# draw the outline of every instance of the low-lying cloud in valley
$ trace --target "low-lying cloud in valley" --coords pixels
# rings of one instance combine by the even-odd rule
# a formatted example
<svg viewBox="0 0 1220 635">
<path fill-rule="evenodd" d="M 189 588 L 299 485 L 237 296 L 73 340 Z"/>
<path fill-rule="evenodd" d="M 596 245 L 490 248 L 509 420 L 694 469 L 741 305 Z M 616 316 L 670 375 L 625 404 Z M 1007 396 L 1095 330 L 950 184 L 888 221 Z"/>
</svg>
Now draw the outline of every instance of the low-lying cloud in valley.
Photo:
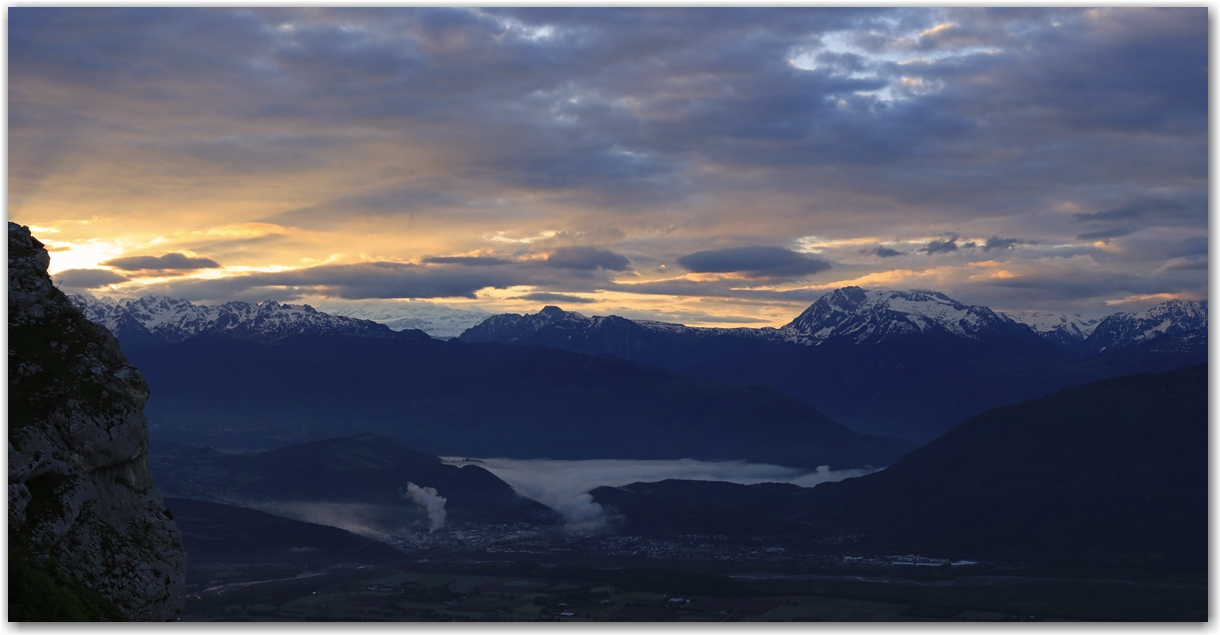
<svg viewBox="0 0 1220 635">
<path fill-rule="evenodd" d="M 613 517 L 588 492 L 600 486 L 618 487 L 636 482 L 650 482 L 671 479 L 724 481 L 747 485 L 768 482 L 792 483 L 804 487 L 812 487 L 821 483 L 838 481 L 871 473 L 873 469 L 830 470 L 828 466 L 820 466 L 816 471 L 743 461 L 701 461 L 690 459 L 668 460 L 629 460 L 599 459 L 591 460 L 509 459 L 505 458 L 467 459 L 448 457 L 446 461 L 456 464 L 473 464 L 484 468 L 511 485 L 521 494 L 545 504 L 563 515 L 566 521 L 565 529 L 577 533 L 589 533 L 604 529 Z"/>
</svg>

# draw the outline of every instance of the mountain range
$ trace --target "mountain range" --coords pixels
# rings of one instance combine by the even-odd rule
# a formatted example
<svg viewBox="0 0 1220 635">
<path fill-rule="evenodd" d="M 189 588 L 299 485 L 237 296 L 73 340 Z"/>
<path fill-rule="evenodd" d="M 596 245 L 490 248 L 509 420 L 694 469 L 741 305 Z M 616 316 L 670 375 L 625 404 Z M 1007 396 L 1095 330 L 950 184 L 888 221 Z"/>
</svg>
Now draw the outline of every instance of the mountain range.
<svg viewBox="0 0 1220 635">
<path fill-rule="evenodd" d="M 147 296 L 136 299 L 97 298 L 89 295 L 75 294 L 69 297 L 88 319 L 109 329 L 127 351 L 154 345 L 175 343 L 198 337 L 221 336 L 263 342 L 274 342 L 293 335 L 323 335 L 386 339 L 429 339 L 428 334 L 418 330 L 393 330 L 387 326 L 370 320 L 339 316 L 320 312 L 308 305 L 281 304 L 274 301 L 251 303 L 236 301 L 215 306 L 197 305 L 185 300 L 161 296 Z"/>
<path fill-rule="evenodd" d="M 1051 329 L 1045 315 L 1034 320 L 1038 328 L 983 307 L 961 304 L 939 293 L 922 291 L 884 291 L 847 287 L 829 292 L 782 328 L 702 329 L 616 317 L 588 317 L 551 306 L 534 315 L 496 315 L 460 335 L 461 341 L 547 346 L 591 354 L 608 354 L 730 384 L 762 384 L 802 399 L 852 429 L 928 442 L 962 419 L 997 406 L 1020 402 L 1066 387 L 1112 376 L 1171 369 L 1206 361 L 1206 302 L 1170 301 L 1141 313 L 1119 313 L 1100 320 L 1091 331 L 1065 316 Z"/>
<path fill-rule="evenodd" d="M 462 335 L 466 341 L 551 344 L 554 338 L 538 331 L 564 331 L 567 335 L 618 327 L 629 321 L 651 332 L 698 337 L 739 337 L 817 346 L 845 339 L 855 344 L 879 343 L 913 334 L 943 334 L 974 340 L 1027 337 L 1031 333 L 1079 356 L 1090 356 L 1161 337 L 1207 330 L 1207 302 L 1170 300 L 1142 312 L 1117 313 L 1101 319 L 1044 312 L 995 312 L 986 307 L 962 304 L 938 292 L 870 290 L 846 286 L 828 293 L 782 328 L 696 328 L 654 321 L 633 321 L 615 316 L 590 318 L 549 305 L 534 315 L 503 314 L 492 316 L 480 310 L 461 310 L 425 302 L 327 302 L 314 306 L 259 302 L 231 302 L 216 306 L 198 305 L 185 300 L 159 296 L 125 299 L 76 294 L 68 296 L 90 320 L 109 328 L 127 348 L 182 341 L 194 337 L 221 334 L 260 341 L 273 341 L 295 334 L 341 334 L 359 337 L 393 337 L 392 332 L 406 332 L 408 337 L 419 337 L 417 330 L 442 339 Z"/>
<path fill-rule="evenodd" d="M 916 291 L 866 290 L 859 287 L 846 287 L 830 291 L 782 328 L 694 328 L 653 321 L 634 321 L 615 316 L 590 318 L 549 305 L 534 315 L 499 314 L 462 333 L 463 341 L 553 345 L 558 340 L 599 340 L 597 333 L 625 327 L 627 322 L 640 326 L 640 332 L 702 338 L 729 337 L 815 346 L 879 344 L 913 336 L 946 336 L 963 340 L 1032 342 L 1035 337 L 1068 350 L 1094 355 L 1166 336 L 1207 330 L 1207 302 L 1170 300 L 1142 312 L 1120 312 L 1101 319 L 1086 319 L 1081 316 L 1040 312 L 997 313 L 986 307 L 960 303 L 938 292 Z"/>
<path fill-rule="evenodd" d="M 610 356 L 581 354 L 552 348 L 463 343 L 457 340 L 344 338 L 300 335 L 269 343 L 223 337 L 199 337 L 173 344 L 140 348 L 131 353 L 156 396 L 148 403 L 148 416 L 155 440 L 236 450 L 259 450 L 288 444 L 366 432 L 387 436 L 411 447 L 444 456 L 575 459 L 738 459 L 813 469 L 821 465 L 842 468 L 886 465 L 915 446 L 910 441 L 866 435 L 846 428 L 808 404 L 768 387 L 725 385 Z"/>
<path fill-rule="evenodd" d="M 535 315 L 494 315 L 461 333 L 460 342 L 543 346 L 592 355 L 609 355 L 724 384 L 766 386 L 805 402 L 847 427 L 869 434 L 899 437 L 922 443 L 941 434 L 963 419 L 1000 405 L 1011 404 L 1100 378 L 1167 370 L 1206 361 L 1207 302 L 1172 300 L 1142 312 L 1117 313 L 1098 320 L 1047 313 L 1004 314 L 982 306 L 967 305 L 933 291 L 890 291 L 845 287 L 827 293 L 782 328 L 695 328 L 653 321 L 635 321 L 617 316 L 589 317 L 548 305 Z M 212 308 L 162 296 L 119 301 L 80 295 L 72 298 L 92 320 L 109 328 L 128 351 L 219 336 L 271 344 L 299 335 L 424 342 L 430 337 L 421 330 L 396 330 L 372 320 L 329 315 L 306 305 L 232 302 Z M 383 303 L 352 303 L 346 310 L 385 321 L 393 317 Z"/>
</svg>

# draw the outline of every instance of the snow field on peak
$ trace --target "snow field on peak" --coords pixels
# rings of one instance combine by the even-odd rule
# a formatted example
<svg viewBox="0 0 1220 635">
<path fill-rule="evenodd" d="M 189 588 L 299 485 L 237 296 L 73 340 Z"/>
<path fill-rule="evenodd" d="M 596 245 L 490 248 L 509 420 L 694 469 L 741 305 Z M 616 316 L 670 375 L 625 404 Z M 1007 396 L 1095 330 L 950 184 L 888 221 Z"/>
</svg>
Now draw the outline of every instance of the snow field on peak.
<svg viewBox="0 0 1220 635">
<path fill-rule="evenodd" d="M 1082 339 L 1092 333 L 1101 320 L 1100 318 L 1086 318 L 1079 314 L 1064 314 L 1048 312 L 1028 311 L 1013 311 L 1001 313 L 1014 321 L 1028 325 L 1040 334 L 1050 333 L 1059 330 L 1065 330 L 1069 332 L 1077 331 Z"/>
</svg>

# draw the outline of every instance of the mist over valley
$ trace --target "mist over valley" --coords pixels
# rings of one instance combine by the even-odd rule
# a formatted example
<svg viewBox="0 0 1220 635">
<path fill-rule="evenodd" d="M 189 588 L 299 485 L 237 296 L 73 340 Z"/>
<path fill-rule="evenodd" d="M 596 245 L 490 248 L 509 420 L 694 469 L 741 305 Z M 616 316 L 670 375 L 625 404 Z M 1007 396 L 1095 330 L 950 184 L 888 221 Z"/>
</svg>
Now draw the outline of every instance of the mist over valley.
<svg viewBox="0 0 1220 635">
<path fill-rule="evenodd" d="M 7 11 L 8 417 L 8 619 L 15 623 L 97 621 L 300 622 L 1207 622 L 1210 608 L 1210 193 L 1209 10 L 1203 7 L 82 7 L 14 6 Z"/>
</svg>

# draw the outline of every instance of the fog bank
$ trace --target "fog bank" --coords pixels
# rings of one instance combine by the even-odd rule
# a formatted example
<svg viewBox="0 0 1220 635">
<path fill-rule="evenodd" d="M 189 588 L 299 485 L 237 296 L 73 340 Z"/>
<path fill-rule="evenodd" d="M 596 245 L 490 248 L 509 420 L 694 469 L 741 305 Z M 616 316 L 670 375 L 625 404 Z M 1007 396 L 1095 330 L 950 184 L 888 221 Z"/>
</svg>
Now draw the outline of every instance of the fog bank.
<svg viewBox="0 0 1220 635">
<path fill-rule="evenodd" d="M 549 506 L 565 516 L 567 529 L 576 533 L 590 533 L 604 528 L 609 520 L 605 510 L 587 492 L 599 486 L 617 487 L 636 482 L 650 482 L 671 479 L 722 481 L 748 485 L 766 482 L 789 483 L 804 487 L 865 475 L 875 471 L 871 469 L 830 470 L 828 466 L 820 466 L 816 471 L 741 461 L 701 461 L 690 459 L 668 460 L 557 460 L 543 459 L 517 460 L 504 458 L 472 459 L 445 457 L 448 463 L 480 465 L 511 485 L 521 494 Z"/>
</svg>

